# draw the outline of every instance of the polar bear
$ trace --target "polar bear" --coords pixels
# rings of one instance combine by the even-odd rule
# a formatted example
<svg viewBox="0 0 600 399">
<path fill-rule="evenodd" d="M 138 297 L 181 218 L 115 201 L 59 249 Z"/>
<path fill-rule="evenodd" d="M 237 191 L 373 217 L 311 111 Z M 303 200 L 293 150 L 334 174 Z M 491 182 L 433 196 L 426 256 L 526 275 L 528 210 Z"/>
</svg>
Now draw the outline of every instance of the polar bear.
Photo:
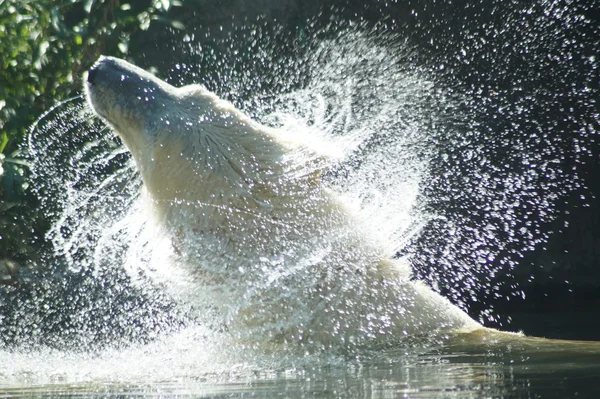
<svg viewBox="0 0 600 399">
<path fill-rule="evenodd" d="M 258 328 L 263 338 L 301 345 L 359 345 L 375 339 L 393 339 L 411 335 L 452 330 L 474 331 L 483 327 L 458 308 L 420 282 L 412 281 L 408 266 L 390 257 L 382 244 L 370 237 L 364 222 L 333 192 L 321 184 L 320 176 L 329 164 L 328 156 L 316 145 L 300 135 L 261 125 L 201 85 L 175 87 L 124 60 L 102 56 L 84 77 L 87 100 L 94 112 L 110 125 L 131 153 L 142 178 L 146 198 L 151 208 L 154 221 L 168 235 L 175 253 L 190 258 L 190 278 L 205 288 L 220 286 L 221 306 L 227 310 L 227 328 L 246 331 Z"/>
</svg>

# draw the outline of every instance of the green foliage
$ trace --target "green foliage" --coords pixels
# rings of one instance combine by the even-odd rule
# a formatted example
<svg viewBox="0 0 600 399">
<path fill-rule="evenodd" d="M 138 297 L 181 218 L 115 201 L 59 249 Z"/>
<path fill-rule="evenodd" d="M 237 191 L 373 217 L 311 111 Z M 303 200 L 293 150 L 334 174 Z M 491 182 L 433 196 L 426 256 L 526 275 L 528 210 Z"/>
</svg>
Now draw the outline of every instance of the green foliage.
<svg viewBox="0 0 600 399">
<path fill-rule="evenodd" d="M 129 39 L 135 31 L 148 29 L 151 21 L 158 20 L 170 22 L 174 26 L 178 25 L 176 21 L 170 21 L 161 15 L 176 3 L 166 0 L 142 1 L 120 4 L 120 0 L 58 0 L 0 0 L 0 131 L 8 141 L 8 150 L 13 149 L 15 144 L 38 115 L 54 103 L 70 96 L 79 89 L 81 73 L 102 53 L 125 56 L 129 50 Z M 0 152 L 4 149 L 0 144 Z"/>
<path fill-rule="evenodd" d="M 130 51 L 130 38 L 136 32 L 148 29 L 153 21 L 166 22 L 177 28 L 181 27 L 180 23 L 167 19 L 166 14 L 170 8 L 180 4 L 169 0 L 51 0 L 0 0 L 0 260 L 12 253 L 16 244 L 12 241 L 21 239 L 25 232 L 19 230 L 14 216 L 26 213 L 28 209 L 18 209 L 20 204 L 28 201 L 23 188 L 26 165 L 19 163 L 17 150 L 32 123 L 53 105 L 80 92 L 82 74 L 102 53 L 125 57 Z"/>
</svg>

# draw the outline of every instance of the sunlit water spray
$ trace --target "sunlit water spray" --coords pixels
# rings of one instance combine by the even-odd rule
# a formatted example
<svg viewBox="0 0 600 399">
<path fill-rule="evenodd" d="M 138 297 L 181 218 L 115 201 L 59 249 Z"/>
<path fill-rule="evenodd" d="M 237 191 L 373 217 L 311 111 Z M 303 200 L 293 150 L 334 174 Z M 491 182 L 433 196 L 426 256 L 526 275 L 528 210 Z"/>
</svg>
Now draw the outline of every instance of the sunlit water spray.
<svg viewBox="0 0 600 399">
<path fill-rule="evenodd" d="M 584 150 L 540 127 L 542 122 L 530 114 L 532 100 L 525 96 L 515 103 L 511 97 L 514 92 L 488 86 L 476 92 L 473 85 L 456 89 L 443 66 L 420 61 L 420 53 L 397 37 L 351 29 L 317 43 L 284 65 L 268 65 L 273 54 L 256 52 L 261 63 L 269 67 L 268 83 L 283 89 L 277 94 L 251 96 L 248 89 L 262 85 L 260 74 L 223 75 L 221 80 L 206 82 L 208 86 L 265 124 L 304 134 L 337 149 L 340 155 L 331 171 L 322 178 L 356 208 L 374 237 L 387 245 L 391 256 L 403 256 L 415 266 L 416 275 L 453 298 L 455 302 L 467 307 L 470 296 L 480 292 L 493 296 L 500 284 L 493 276 L 515 266 L 519 256 L 547 238 L 539 226 L 553 219 L 556 200 L 580 184 L 575 171 L 565 171 L 560 160 Z M 44 369 L 42 357 L 64 366 L 59 379 L 97 378 L 122 379 L 169 375 L 196 375 L 218 370 L 231 370 L 256 360 L 257 367 L 278 367 L 285 359 L 273 363 L 227 350 L 226 335 L 209 322 L 210 311 L 199 321 L 187 313 L 186 305 L 164 295 L 161 281 L 147 279 L 152 270 L 167 266 L 164 278 L 186 286 L 185 276 L 171 273 L 169 246 L 148 232 L 146 212 L 139 195 L 141 181 L 127 152 L 112 132 L 92 117 L 81 98 L 55 108 L 34 127 L 27 149 L 42 209 L 52 220 L 48 235 L 54 248 L 44 261 L 55 277 L 36 293 L 32 303 L 64 315 L 48 319 L 55 324 L 49 339 L 41 317 L 33 315 L 32 342 L 62 348 L 70 343 L 117 347 L 103 352 L 103 360 L 57 351 L 18 355 L 2 353 L 0 375 L 18 375 L 40 361 L 40 379 L 52 379 L 56 372 Z M 173 82 L 204 81 L 196 65 L 179 65 L 172 70 Z M 515 135 L 526 124 L 536 126 L 527 136 Z M 189 45 L 189 51 L 205 57 L 203 49 Z M 140 358 L 152 364 L 146 368 L 138 368 Z M 135 342 L 128 350 L 118 349 L 120 344 Z M 112 367 L 115 358 L 126 366 Z"/>
</svg>

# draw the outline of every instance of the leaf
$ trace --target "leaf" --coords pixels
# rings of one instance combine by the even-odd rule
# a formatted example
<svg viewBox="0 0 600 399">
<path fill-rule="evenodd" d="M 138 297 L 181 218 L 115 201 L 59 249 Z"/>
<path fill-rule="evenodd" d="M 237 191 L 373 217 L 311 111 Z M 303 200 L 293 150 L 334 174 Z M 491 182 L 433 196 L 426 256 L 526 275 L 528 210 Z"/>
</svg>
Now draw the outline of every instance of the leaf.
<svg viewBox="0 0 600 399">
<path fill-rule="evenodd" d="M 140 29 L 144 31 L 148 29 L 151 21 L 150 14 L 145 11 L 139 14 L 138 14 L 137 18 L 139 22 L 139 25 Z"/>
<path fill-rule="evenodd" d="M 91 12 L 91 10 L 95 1 L 96 0 L 86 0 L 84 4 L 84 9 L 87 15 L 88 13 L 88 16 Z"/>
<path fill-rule="evenodd" d="M 185 30 L 185 26 L 181 21 L 177 20 L 172 20 L 170 25 L 176 29 L 181 30 Z"/>
<path fill-rule="evenodd" d="M 160 22 L 169 24 L 173 27 L 177 29 L 184 30 L 185 26 L 181 21 L 169 18 L 160 15 L 157 15 L 153 16 L 153 19 Z"/>
<path fill-rule="evenodd" d="M 3 132 L 0 136 L 0 154 L 2 153 L 9 141 L 8 134 L 5 132 Z"/>
<path fill-rule="evenodd" d="M 158 3 L 160 4 L 160 8 L 161 8 L 167 12 L 170 7 L 170 0 L 159 0 Z M 159 8 L 158 6 L 157 8 Z"/>
</svg>

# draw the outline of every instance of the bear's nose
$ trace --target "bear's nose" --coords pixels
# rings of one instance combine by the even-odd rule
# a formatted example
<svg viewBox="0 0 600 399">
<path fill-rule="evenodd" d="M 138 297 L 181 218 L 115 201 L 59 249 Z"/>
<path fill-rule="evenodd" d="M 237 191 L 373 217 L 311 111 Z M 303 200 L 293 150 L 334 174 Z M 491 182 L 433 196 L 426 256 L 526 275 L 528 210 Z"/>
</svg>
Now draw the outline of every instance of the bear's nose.
<svg viewBox="0 0 600 399">
<path fill-rule="evenodd" d="M 88 82 L 93 84 L 97 75 L 98 71 L 98 68 L 95 66 L 89 69 L 87 76 L 87 80 Z"/>
</svg>

